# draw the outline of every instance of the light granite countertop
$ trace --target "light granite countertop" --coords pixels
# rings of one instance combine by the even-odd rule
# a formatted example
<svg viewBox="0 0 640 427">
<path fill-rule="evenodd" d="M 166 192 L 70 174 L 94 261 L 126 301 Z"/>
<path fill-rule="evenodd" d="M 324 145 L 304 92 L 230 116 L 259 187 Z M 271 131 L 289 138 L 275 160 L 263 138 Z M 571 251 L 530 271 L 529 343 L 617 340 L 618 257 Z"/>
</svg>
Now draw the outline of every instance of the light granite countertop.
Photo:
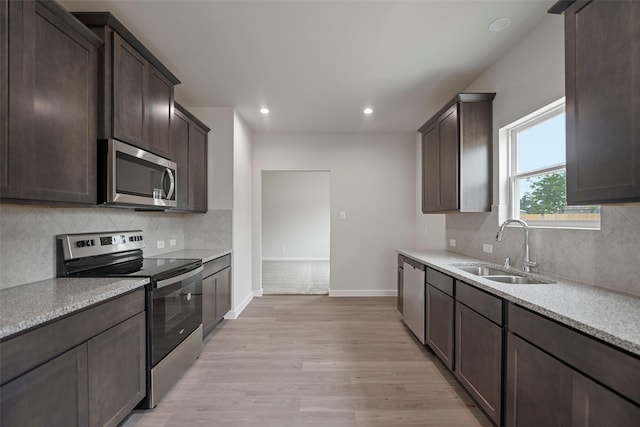
<svg viewBox="0 0 640 427">
<path fill-rule="evenodd" d="M 401 249 L 396 251 L 401 254 L 509 301 L 543 315 L 640 356 L 640 298 L 593 286 L 574 282 L 544 274 L 538 277 L 557 282 L 550 284 L 505 284 L 483 278 L 456 268 L 455 264 L 475 263 L 491 264 L 485 261 L 445 251 Z"/>
<path fill-rule="evenodd" d="M 184 250 L 174 251 L 154 256 L 149 258 L 167 258 L 198 259 L 202 259 L 202 262 L 205 263 L 233 252 L 229 249 L 186 249 Z"/>
<path fill-rule="evenodd" d="M 143 286 L 148 283 L 149 278 L 54 278 L 0 290 L 0 339 L 4 339 L 10 336 L 55 319 L 125 293 Z"/>
</svg>

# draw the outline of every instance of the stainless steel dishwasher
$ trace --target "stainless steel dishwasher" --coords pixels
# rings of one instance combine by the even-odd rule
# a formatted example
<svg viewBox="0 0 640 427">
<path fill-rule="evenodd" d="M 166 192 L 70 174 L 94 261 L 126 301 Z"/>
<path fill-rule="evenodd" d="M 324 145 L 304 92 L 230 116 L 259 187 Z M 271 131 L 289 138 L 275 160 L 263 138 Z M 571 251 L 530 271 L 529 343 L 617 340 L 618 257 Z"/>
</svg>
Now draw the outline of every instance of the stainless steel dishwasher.
<svg viewBox="0 0 640 427">
<path fill-rule="evenodd" d="M 422 344 L 425 344 L 425 266 L 412 260 L 405 258 L 403 265 L 403 321 L 409 328 Z"/>
</svg>

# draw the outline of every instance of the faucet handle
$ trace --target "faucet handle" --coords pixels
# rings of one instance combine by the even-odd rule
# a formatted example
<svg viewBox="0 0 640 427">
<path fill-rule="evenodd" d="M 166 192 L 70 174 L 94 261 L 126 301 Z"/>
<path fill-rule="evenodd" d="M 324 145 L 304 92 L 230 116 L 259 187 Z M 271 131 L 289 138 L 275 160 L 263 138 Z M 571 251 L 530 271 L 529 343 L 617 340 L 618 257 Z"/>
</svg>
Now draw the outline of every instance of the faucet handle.
<svg viewBox="0 0 640 427">
<path fill-rule="evenodd" d="M 506 257 L 504 264 L 504 268 L 509 268 L 511 267 L 510 262 L 510 257 Z"/>
</svg>

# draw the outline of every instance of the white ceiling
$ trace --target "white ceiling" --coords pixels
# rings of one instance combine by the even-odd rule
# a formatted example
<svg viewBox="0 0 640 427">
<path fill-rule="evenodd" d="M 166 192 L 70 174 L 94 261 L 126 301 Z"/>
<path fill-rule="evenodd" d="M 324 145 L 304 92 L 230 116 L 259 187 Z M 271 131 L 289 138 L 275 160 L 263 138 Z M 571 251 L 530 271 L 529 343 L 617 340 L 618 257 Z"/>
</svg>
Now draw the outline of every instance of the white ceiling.
<svg viewBox="0 0 640 427">
<path fill-rule="evenodd" d="M 61 4 L 71 11 L 110 11 L 156 55 L 182 82 L 176 89 L 176 100 L 188 107 L 235 107 L 255 132 L 408 132 L 417 130 L 424 121 L 456 93 L 462 90 L 493 62 L 533 29 L 544 17 L 552 1 L 528 0 L 476 1 L 320 1 L 92 0 L 62 0 Z M 512 25 L 502 32 L 493 33 L 486 30 L 491 21 L 502 16 L 511 17 Z M 257 110 L 267 105 L 272 114 L 263 117 Z M 364 106 L 371 106 L 375 113 L 365 117 L 362 113 Z"/>
</svg>

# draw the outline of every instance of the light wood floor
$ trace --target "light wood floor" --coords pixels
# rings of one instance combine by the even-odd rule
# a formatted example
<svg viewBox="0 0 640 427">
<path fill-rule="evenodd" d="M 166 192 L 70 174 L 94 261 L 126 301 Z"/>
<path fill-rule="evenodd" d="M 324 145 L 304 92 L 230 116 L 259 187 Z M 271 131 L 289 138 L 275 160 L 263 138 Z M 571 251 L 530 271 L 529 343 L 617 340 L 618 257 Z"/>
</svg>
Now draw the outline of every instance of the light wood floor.
<svg viewBox="0 0 640 427">
<path fill-rule="evenodd" d="M 124 425 L 128 427 L 218 426 L 285 427 L 402 426 L 490 426 L 489 422 L 432 354 L 422 349 L 401 322 L 395 307 L 395 298 L 330 298 L 326 296 L 265 296 L 253 300 L 238 319 L 225 321 L 206 338 L 203 354 L 154 410 L 134 413 Z"/>
</svg>

